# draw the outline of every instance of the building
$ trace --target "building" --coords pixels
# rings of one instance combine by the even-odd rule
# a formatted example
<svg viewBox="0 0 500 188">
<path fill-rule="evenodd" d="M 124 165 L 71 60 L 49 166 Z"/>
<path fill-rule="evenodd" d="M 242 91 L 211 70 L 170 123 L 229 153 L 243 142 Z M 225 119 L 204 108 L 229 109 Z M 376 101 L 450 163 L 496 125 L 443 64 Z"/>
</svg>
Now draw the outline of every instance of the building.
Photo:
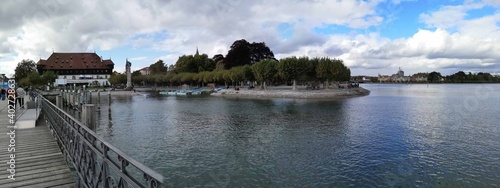
<svg viewBox="0 0 500 188">
<path fill-rule="evenodd" d="M 416 74 L 415 74 L 411 76 L 405 76 L 404 73 L 400 67 L 399 70 L 399 71 L 391 76 L 387 75 L 378 75 L 378 81 L 384 83 L 402 83 L 407 82 L 418 83 L 422 83 L 427 82 L 427 77 Z"/>
<path fill-rule="evenodd" d="M 37 62 L 37 69 L 40 74 L 42 74 L 46 71 L 53 71 L 58 77 L 54 85 L 64 85 L 68 84 L 85 85 L 99 85 L 103 86 L 110 85 L 108 80 L 113 72 L 114 64 L 111 59 L 104 60 L 95 53 L 53 53 L 47 60 L 41 59 Z"/>
<path fill-rule="evenodd" d="M 145 67 L 141 69 L 138 71 L 142 74 L 140 75 L 150 75 L 150 71 L 149 67 Z"/>
<path fill-rule="evenodd" d="M 394 83 L 399 83 L 408 82 L 410 81 L 410 77 L 408 76 L 404 76 L 404 72 L 400 67 L 397 73 L 392 75 L 393 76 L 383 75 L 378 74 L 378 80 L 379 82 Z"/>
</svg>

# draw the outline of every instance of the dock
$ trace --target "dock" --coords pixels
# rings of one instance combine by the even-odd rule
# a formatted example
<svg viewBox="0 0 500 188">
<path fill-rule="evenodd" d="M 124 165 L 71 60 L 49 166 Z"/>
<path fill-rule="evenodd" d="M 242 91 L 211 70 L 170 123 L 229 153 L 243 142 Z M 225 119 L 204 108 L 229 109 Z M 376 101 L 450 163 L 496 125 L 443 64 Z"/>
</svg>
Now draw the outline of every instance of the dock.
<svg viewBox="0 0 500 188">
<path fill-rule="evenodd" d="M 7 128 L 11 125 L 7 105 L 7 100 L 3 101 L 0 100 L 0 183 L 0 187 L 4 188 L 11 187 L 76 187 L 74 176 L 65 160 L 64 156 L 51 132 L 43 120 L 37 122 L 35 128 L 23 129 L 17 129 Z M 13 141 L 11 132 L 15 132 L 14 144 L 11 144 Z M 13 147 L 16 152 L 9 152 Z M 10 168 L 15 166 L 15 172 Z M 25 103 L 29 100 L 26 96 Z M 20 113 L 20 109 L 17 109 L 18 113 Z M 11 154 L 15 155 L 13 159 Z M 13 171 L 15 175 L 12 176 Z"/>
</svg>

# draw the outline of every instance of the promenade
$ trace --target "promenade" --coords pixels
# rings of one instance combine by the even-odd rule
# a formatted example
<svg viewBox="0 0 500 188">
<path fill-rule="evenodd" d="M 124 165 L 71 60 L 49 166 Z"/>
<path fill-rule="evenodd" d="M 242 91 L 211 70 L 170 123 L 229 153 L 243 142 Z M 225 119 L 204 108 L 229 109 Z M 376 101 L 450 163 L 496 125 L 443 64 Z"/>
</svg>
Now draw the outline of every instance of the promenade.
<svg viewBox="0 0 500 188">
<path fill-rule="evenodd" d="M 58 146 L 56 141 L 49 130 L 44 121 L 38 121 L 36 128 L 26 129 L 12 129 L 7 127 L 11 125 L 9 121 L 10 119 L 7 106 L 7 100 L 0 101 L 0 187 L 4 188 L 11 187 L 76 187 L 73 176 L 65 160 L 63 155 Z M 17 113 L 20 114 L 21 110 L 17 108 Z M 29 100 L 27 96 L 25 102 Z"/>
</svg>

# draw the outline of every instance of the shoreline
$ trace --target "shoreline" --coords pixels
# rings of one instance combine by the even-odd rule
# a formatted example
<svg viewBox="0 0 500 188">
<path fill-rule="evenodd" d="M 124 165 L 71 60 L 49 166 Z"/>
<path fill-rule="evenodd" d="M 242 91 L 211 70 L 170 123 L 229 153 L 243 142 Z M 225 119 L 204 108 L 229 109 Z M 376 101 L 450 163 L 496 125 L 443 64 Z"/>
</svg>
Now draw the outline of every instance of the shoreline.
<svg viewBox="0 0 500 188">
<path fill-rule="evenodd" d="M 296 90 L 294 91 L 290 89 L 274 89 L 262 90 L 256 89 L 252 90 L 242 89 L 238 90 L 230 89 L 224 89 L 217 92 L 211 94 L 211 96 L 221 97 L 236 98 L 258 99 L 267 98 L 280 98 L 303 99 L 338 99 L 356 97 L 365 96 L 370 94 L 370 91 L 366 89 L 359 87 L 361 88 L 342 89 L 334 88 L 330 89 L 310 90 Z"/>
</svg>

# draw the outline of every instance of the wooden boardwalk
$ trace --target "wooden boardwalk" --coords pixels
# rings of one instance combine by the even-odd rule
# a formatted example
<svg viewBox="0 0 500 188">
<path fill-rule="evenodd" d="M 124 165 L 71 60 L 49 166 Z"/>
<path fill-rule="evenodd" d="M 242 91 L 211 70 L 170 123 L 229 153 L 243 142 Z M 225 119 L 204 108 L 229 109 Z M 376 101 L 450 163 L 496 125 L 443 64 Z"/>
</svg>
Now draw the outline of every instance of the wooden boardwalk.
<svg viewBox="0 0 500 188">
<path fill-rule="evenodd" d="M 10 135 L 6 134 L 12 130 L 6 126 L 10 125 L 6 106 L 8 101 L 0 101 L 0 177 L 0 187 L 4 188 L 11 187 L 76 187 L 73 175 L 65 161 L 64 157 L 49 129 L 45 126 L 45 122 L 39 122 L 35 128 L 29 129 L 15 130 L 15 153 L 9 153 Z M 11 166 L 7 163 L 11 160 L 10 154 L 15 154 L 15 180 L 9 179 L 10 172 L 8 170 Z"/>
</svg>

